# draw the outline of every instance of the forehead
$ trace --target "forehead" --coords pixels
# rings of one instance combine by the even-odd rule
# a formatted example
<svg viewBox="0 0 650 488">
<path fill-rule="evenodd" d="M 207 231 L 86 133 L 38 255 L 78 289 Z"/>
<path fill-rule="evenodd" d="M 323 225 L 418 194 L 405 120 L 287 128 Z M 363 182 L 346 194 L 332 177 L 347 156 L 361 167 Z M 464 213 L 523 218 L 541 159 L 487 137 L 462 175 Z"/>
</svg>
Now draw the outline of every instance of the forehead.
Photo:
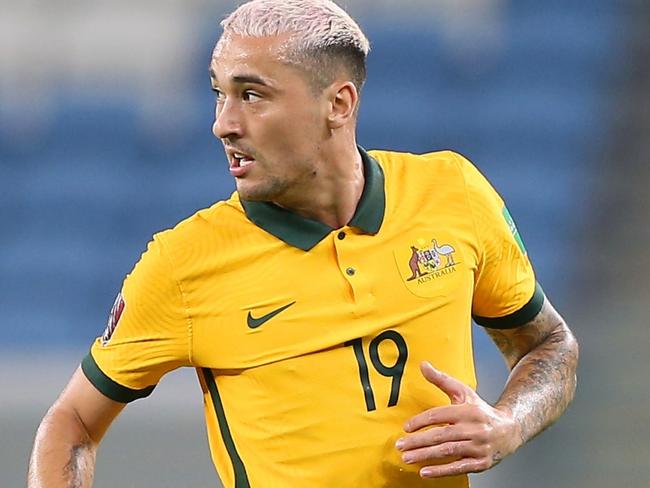
<svg viewBox="0 0 650 488">
<path fill-rule="evenodd" d="M 258 72 L 262 74 L 270 75 L 289 68 L 283 60 L 289 41 L 289 35 L 284 35 L 261 37 L 251 37 L 232 34 L 224 34 L 215 47 L 211 58 L 210 69 L 211 76 L 216 78 L 231 77 L 239 71 Z"/>
</svg>

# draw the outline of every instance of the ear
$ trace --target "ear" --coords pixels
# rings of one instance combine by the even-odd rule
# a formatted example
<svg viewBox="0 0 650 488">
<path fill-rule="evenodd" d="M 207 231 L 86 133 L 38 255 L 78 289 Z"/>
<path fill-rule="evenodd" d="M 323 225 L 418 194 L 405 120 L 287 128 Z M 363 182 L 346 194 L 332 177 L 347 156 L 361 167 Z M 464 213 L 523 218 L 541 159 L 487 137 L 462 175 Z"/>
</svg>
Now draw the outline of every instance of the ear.
<svg viewBox="0 0 650 488">
<path fill-rule="evenodd" d="M 344 126 L 354 119 L 356 115 L 356 111 L 359 101 L 359 96 L 355 85 L 349 80 L 344 82 L 336 82 L 329 87 L 330 92 L 329 97 L 330 107 L 329 105 L 328 124 L 330 129 L 336 129 Z"/>
</svg>

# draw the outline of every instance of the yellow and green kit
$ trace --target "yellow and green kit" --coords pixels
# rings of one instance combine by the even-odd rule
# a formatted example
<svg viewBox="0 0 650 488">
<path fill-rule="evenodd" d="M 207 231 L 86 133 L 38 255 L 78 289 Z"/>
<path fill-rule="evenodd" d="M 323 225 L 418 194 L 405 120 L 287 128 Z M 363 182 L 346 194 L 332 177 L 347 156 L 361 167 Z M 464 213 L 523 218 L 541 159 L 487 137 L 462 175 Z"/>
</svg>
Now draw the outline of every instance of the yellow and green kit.
<svg viewBox="0 0 650 488">
<path fill-rule="evenodd" d="M 336 230 L 266 202 L 241 201 L 236 194 L 155 236 L 133 271 L 127 276 L 104 335 L 96 340 L 81 367 L 100 392 L 121 403 L 147 396 L 165 373 L 182 366 L 196 367 L 205 402 L 205 413 L 212 457 L 225 488 L 265 487 L 400 487 L 467 487 L 467 476 L 425 481 L 418 476 L 418 466 L 404 464 L 395 446 L 405 421 L 422 410 L 450 403 L 447 397 L 422 377 L 418 365 L 424 360 L 475 388 L 471 330 L 472 317 L 479 324 L 495 328 L 517 327 L 531 320 L 540 310 L 544 299 L 519 236 L 501 198 L 473 165 L 453 151 L 420 155 L 381 151 L 361 150 L 366 184 L 355 214 L 347 226 Z"/>
</svg>

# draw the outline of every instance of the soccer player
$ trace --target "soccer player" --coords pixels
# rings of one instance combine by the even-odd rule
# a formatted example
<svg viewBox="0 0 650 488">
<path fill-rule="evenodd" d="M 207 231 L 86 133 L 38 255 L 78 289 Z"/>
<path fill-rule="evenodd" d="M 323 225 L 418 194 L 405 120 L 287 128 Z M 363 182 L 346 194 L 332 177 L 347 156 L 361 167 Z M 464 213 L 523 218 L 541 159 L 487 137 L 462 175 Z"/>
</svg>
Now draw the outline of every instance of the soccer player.
<svg viewBox="0 0 650 488">
<path fill-rule="evenodd" d="M 107 326 L 44 419 L 37 433 L 28 476 L 30 487 L 84 487 L 92 484 L 96 447 L 113 420 L 130 401 L 149 395 L 164 374 L 183 365 L 196 368 L 205 401 L 205 414 L 212 457 L 225 487 L 467 487 L 467 474 L 487 470 L 557 420 L 573 397 L 578 349 L 573 335 L 537 285 L 526 251 L 503 201 L 470 161 L 451 151 L 418 154 L 365 150 L 356 143 L 355 130 L 369 44 L 356 22 L 329 0 L 255 0 L 240 7 L 222 23 L 224 31 L 213 52 L 209 71 L 216 96 L 214 134 L 224 145 L 237 190 L 227 201 L 222 201 L 155 236 L 118 295 Z M 477 396 L 471 346 L 471 318 L 486 328 L 512 369 L 499 400 L 492 406 Z"/>
</svg>

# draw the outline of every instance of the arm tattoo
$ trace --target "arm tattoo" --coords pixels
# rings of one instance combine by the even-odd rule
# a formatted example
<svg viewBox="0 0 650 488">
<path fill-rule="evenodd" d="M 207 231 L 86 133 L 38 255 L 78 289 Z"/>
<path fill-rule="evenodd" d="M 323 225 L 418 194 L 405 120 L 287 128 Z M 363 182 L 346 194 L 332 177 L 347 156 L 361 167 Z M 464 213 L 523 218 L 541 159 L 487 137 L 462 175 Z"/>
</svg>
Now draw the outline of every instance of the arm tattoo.
<svg viewBox="0 0 650 488">
<path fill-rule="evenodd" d="M 573 398 L 576 384 L 576 371 L 578 356 L 578 348 L 576 340 L 562 319 L 547 301 L 541 311 L 533 320 L 518 328 L 505 330 L 486 329 L 504 356 L 511 370 L 506 386 L 496 406 L 505 408 L 511 411 L 520 428 L 520 440 L 523 444 L 552 424 L 561 415 Z"/>
<path fill-rule="evenodd" d="M 64 475 L 69 488 L 81 488 L 92 485 L 94 460 L 94 451 L 91 446 L 89 441 L 76 445 L 71 448 L 69 461 L 64 467 Z"/>
</svg>

